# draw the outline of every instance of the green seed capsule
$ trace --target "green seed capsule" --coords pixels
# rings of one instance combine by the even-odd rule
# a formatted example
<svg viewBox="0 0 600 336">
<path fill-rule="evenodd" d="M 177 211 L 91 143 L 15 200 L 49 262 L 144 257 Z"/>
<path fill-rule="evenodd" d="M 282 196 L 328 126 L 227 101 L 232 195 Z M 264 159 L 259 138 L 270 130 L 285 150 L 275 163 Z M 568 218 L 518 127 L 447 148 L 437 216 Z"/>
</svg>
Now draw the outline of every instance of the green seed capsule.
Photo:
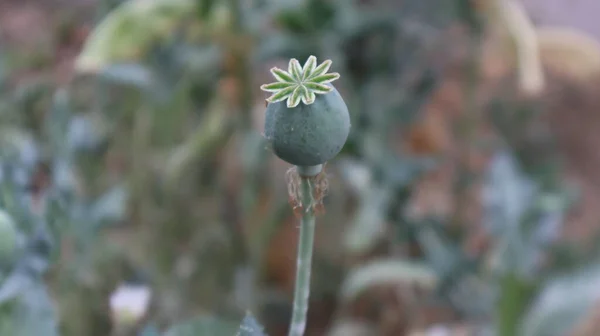
<svg viewBox="0 0 600 336">
<path fill-rule="evenodd" d="M 337 90 L 330 84 L 328 85 L 334 89 L 326 94 L 317 95 L 311 105 L 299 104 L 295 107 L 287 108 L 285 101 L 269 103 L 266 110 L 265 127 L 265 135 L 276 155 L 283 160 L 291 164 L 299 166 L 312 166 L 322 164 L 336 156 L 340 152 L 348 137 L 350 129 L 350 119 L 348 109 L 343 99 Z"/>
<path fill-rule="evenodd" d="M 0 210 L 0 262 L 5 263 L 9 262 L 14 257 L 17 247 L 17 233 L 14 221 L 9 214 L 2 210 Z"/>
<path fill-rule="evenodd" d="M 283 160 L 298 167 L 300 175 L 313 176 L 321 171 L 323 164 L 331 159 L 340 152 L 348 137 L 350 129 L 350 119 L 347 106 L 339 93 L 331 83 L 341 76 L 337 73 L 327 73 L 333 61 L 327 60 L 318 65 L 316 56 L 310 56 L 303 67 L 296 59 L 291 59 L 287 71 L 277 68 L 272 68 L 271 72 L 277 81 L 273 83 L 262 85 L 260 89 L 273 93 L 268 99 L 265 122 L 265 135 L 275 154 Z"/>
</svg>

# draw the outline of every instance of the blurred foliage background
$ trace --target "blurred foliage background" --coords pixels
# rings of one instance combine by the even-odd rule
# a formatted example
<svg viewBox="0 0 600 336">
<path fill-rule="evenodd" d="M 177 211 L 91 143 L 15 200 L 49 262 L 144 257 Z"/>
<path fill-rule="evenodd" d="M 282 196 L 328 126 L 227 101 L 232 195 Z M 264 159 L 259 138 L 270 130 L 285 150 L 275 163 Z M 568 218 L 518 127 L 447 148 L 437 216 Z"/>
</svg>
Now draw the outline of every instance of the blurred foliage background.
<svg viewBox="0 0 600 336">
<path fill-rule="evenodd" d="M 343 75 L 336 85 L 349 107 L 353 124 L 350 137 L 341 154 L 326 166 L 331 191 L 325 201 L 326 213 L 318 218 L 315 255 L 307 335 L 347 336 L 390 335 L 500 335 L 552 336 L 600 335 L 600 264 L 598 258 L 600 218 L 600 47 L 590 31 L 548 25 L 544 2 L 507 0 L 294 0 L 1 0 L 0 11 L 0 335 L 29 336 L 170 336 L 235 335 L 244 316 L 247 325 L 260 324 L 268 336 L 286 335 L 291 309 L 298 222 L 288 204 L 285 173 L 289 167 L 270 153 L 261 135 L 266 94 L 257 88 L 270 80 L 270 67 L 284 67 L 292 56 L 302 63 L 311 55 L 333 60 L 333 70 Z M 597 6 L 593 0 L 586 2 L 592 12 Z"/>
</svg>

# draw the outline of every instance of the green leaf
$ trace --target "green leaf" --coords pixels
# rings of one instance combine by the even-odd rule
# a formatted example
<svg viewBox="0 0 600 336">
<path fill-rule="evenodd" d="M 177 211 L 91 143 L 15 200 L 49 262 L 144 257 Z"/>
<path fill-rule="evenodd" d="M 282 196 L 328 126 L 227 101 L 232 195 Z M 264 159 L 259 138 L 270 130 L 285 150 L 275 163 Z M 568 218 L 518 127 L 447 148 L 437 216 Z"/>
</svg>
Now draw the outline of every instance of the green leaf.
<svg viewBox="0 0 600 336">
<path fill-rule="evenodd" d="M 1 209 L 0 210 L 0 265 L 4 266 L 6 265 L 10 265 L 13 261 L 18 255 L 18 247 L 19 233 L 16 225 L 12 217 L 8 213 Z"/>
<path fill-rule="evenodd" d="M 32 335 L 47 336 L 59 336 L 58 329 L 57 315 L 51 298 L 46 287 L 42 282 L 38 282 L 35 286 L 29 288 L 19 300 L 15 313 L 14 318 L 16 330 L 14 330 L 14 336 L 28 336 Z"/>
<path fill-rule="evenodd" d="M 327 60 L 325 61 L 315 68 L 310 77 L 308 78 L 309 80 L 313 78 L 324 74 L 328 71 L 332 64 L 332 62 L 331 60 Z"/>
<path fill-rule="evenodd" d="M 89 224 L 98 227 L 119 223 L 123 220 L 126 214 L 126 206 L 129 196 L 129 190 L 125 184 L 117 184 L 99 197 L 92 205 L 90 212 Z"/>
<path fill-rule="evenodd" d="M 592 312 L 600 297 L 600 288 L 597 284 L 600 279 L 600 266 L 596 266 L 583 268 L 577 272 L 554 278 L 547 282 L 540 294 L 530 307 L 521 324 L 521 329 L 519 335 L 530 336 L 561 335 L 568 334 L 576 324 Z"/>
<path fill-rule="evenodd" d="M 17 336 L 28 336 L 32 335 L 45 336 L 58 336 L 58 326 L 56 312 L 53 306 L 52 300 L 45 285 L 40 278 L 25 271 L 16 270 L 5 282 L 2 286 L 3 298 L 4 305 L 10 301 L 11 305 L 3 307 L 10 307 L 11 330 L 10 335 Z"/>
<path fill-rule="evenodd" d="M 435 271 L 424 265 L 399 259 L 383 259 L 381 260 L 375 260 L 351 272 L 347 277 L 342 286 L 341 295 L 344 300 L 351 300 L 367 289 L 383 284 L 401 284 L 408 285 L 417 284 L 432 287 L 437 284 L 438 278 Z"/>
<path fill-rule="evenodd" d="M 323 84 L 311 82 L 309 82 L 304 84 L 306 88 L 316 94 L 324 94 L 328 93 L 332 91 L 332 87 Z"/>
<path fill-rule="evenodd" d="M 302 80 L 305 80 L 309 78 L 312 74 L 316 67 L 317 60 L 315 56 L 310 56 L 306 62 L 302 70 L 303 76 Z"/>
<path fill-rule="evenodd" d="M 509 335 L 517 335 L 519 324 L 530 303 L 531 298 L 535 294 L 536 289 L 533 283 L 517 276 L 514 274 L 508 274 L 500 279 L 500 294 L 497 303 L 497 324 L 498 336 Z"/>
<path fill-rule="evenodd" d="M 329 83 L 333 81 L 338 79 L 340 77 L 339 73 L 328 73 L 315 77 L 311 78 L 311 82 L 320 83 L 320 84 Z"/>
<path fill-rule="evenodd" d="M 289 67 L 288 71 L 296 81 L 298 81 L 302 80 L 303 76 L 302 75 L 302 68 L 300 64 L 297 59 L 293 58 L 292 58 L 289 63 Z"/>
<path fill-rule="evenodd" d="M 284 89 L 272 95 L 271 97 L 267 98 L 267 102 L 274 103 L 282 101 L 289 97 L 294 91 L 297 87 L 298 86 L 291 86 L 289 87 Z"/>
<path fill-rule="evenodd" d="M 13 300 L 21 296 L 27 291 L 35 285 L 35 280 L 29 275 L 23 272 L 15 271 L 4 279 L 0 288 L 0 305 L 4 304 Z"/>
<path fill-rule="evenodd" d="M 196 2 L 189 0 L 159 0 L 153 1 L 133 0 L 124 2 L 111 11 L 93 31 L 87 39 L 80 54 L 75 62 L 75 69 L 79 71 L 96 73 L 106 66 L 127 61 L 136 61 L 143 58 L 155 43 L 161 42 L 173 33 L 175 29 L 190 13 L 195 11 Z"/>
<path fill-rule="evenodd" d="M 293 77 L 287 72 L 281 69 L 275 67 L 270 70 L 273 75 L 279 82 L 283 82 L 294 83 L 295 81 Z"/>
<path fill-rule="evenodd" d="M 265 84 L 260 87 L 262 91 L 272 92 L 276 92 L 290 87 L 291 86 L 295 85 L 294 83 L 280 82 L 273 82 L 275 83 Z"/>
<path fill-rule="evenodd" d="M 100 70 L 99 73 L 100 78 L 112 83 L 135 87 L 141 89 L 150 89 L 154 83 L 154 76 L 151 70 L 140 64 L 132 63 L 119 63 L 117 64 L 113 64 L 107 65 Z"/>
</svg>

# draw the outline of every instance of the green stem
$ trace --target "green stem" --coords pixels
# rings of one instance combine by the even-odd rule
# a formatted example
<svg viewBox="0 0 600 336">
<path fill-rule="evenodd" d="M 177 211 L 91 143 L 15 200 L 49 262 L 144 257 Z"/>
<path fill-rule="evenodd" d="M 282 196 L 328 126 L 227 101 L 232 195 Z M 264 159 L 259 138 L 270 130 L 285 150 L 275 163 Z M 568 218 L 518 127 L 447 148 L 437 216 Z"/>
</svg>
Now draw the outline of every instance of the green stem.
<svg viewBox="0 0 600 336">
<path fill-rule="evenodd" d="M 506 274 L 501 280 L 501 294 L 497 309 L 498 313 L 498 336 L 510 336 L 518 334 L 519 325 L 532 297 L 535 293 L 535 285 L 529 281 L 520 278 L 514 274 Z"/>
<path fill-rule="evenodd" d="M 307 315 L 310 290 L 310 281 L 313 246 L 315 226 L 315 219 L 314 210 L 312 206 L 313 202 L 311 180 L 306 177 L 301 177 L 301 182 L 303 213 L 301 222 L 300 233 L 297 256 L 297 267 L 292 318 L 288 336 L 303 336 L 306 326 Z"/>
</svg>

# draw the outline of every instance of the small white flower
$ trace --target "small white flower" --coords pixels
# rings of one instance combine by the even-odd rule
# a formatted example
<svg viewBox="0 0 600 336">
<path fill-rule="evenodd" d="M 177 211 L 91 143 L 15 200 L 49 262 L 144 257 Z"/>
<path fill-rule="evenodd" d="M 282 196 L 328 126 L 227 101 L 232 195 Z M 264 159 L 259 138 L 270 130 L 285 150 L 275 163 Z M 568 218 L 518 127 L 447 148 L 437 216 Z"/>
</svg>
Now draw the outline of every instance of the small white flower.
<svg viewBox="0 0 600 336">
<path fill-rule="evenodd" d="M 121 285 L 113 292 L 110 298 L 110 309 L 115 323 L 120 324 L 134 324 L 140 320 L 147 313 L 152 295 L 151 290 L 148 286 L 140 285 Z"/>
</svg>

